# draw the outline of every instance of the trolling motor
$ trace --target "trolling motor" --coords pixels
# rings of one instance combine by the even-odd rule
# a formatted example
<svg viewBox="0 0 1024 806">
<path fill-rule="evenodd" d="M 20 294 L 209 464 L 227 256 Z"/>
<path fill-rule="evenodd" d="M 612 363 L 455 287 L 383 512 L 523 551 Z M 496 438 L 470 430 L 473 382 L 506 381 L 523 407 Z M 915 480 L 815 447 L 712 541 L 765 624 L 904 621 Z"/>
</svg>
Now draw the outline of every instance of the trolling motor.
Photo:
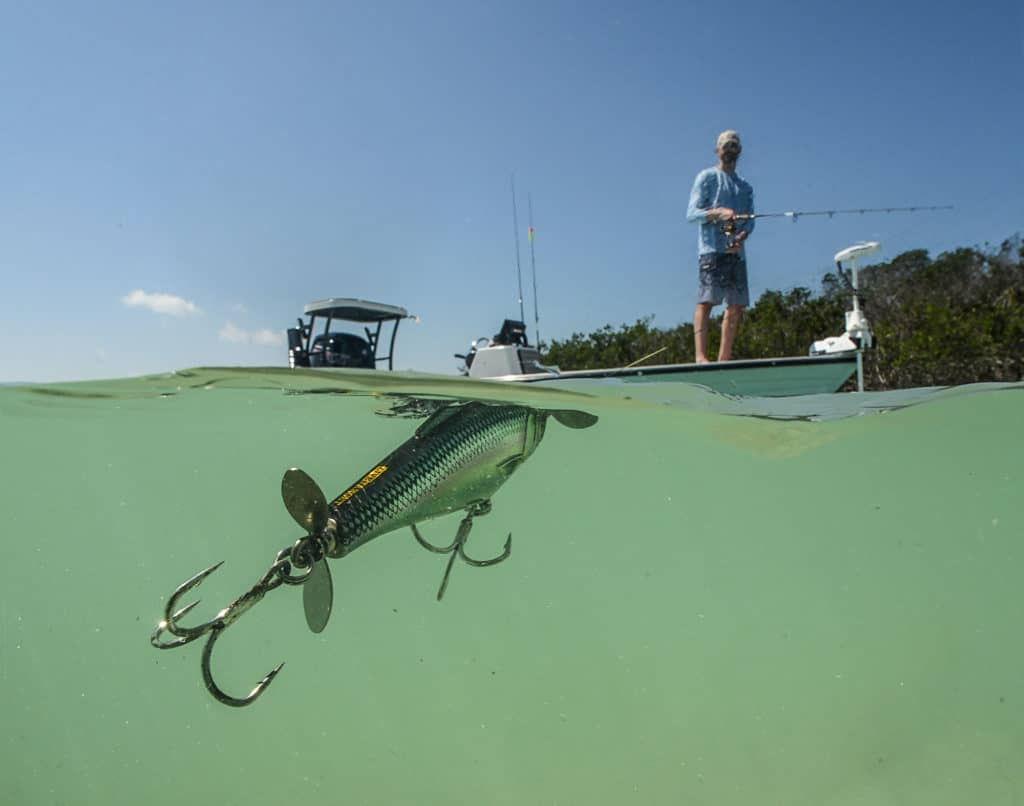
<svg viewBox="0 0 1024 806">
<path fill-rule="evenodd" d="M 860 308 L 858 294 L 857 259 L 880 251 L 880 243 L 876 241 L 859 243 L 842 250 L 834 256 L 837 267 L 841 272 L 845 261 L 850 264 L 853 299 L 853 308 L 845 313 L 845 331 L 841 336 L 828 338 L 814 342 L 810 350 L 810 355 L 825 355 L 852 350 L 857 350 L 857 367 L 858 391 L 864 392 L 863 369 L 863 351 L 870 348 L 875 344 L 868 320 Z"/>
</svg>

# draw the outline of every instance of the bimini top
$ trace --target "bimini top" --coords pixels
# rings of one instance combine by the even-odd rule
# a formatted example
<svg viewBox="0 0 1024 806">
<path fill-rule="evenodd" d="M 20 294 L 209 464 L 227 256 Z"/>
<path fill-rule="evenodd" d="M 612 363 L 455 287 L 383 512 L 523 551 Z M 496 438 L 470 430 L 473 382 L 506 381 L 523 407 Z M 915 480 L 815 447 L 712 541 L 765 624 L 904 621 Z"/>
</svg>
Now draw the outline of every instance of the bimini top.
<svg viewBox="0 0 1024 806">
<path fill-rule="evenodd" d="M 409 314 L 406 309 L 396 306 L 350 298 L 330 298 L 306 304 L 304 310 L 305 315 L 326 316 L 331 318 L 365 323 L 372 322 L 381 322 L 406 318 Z"/>
</svg>

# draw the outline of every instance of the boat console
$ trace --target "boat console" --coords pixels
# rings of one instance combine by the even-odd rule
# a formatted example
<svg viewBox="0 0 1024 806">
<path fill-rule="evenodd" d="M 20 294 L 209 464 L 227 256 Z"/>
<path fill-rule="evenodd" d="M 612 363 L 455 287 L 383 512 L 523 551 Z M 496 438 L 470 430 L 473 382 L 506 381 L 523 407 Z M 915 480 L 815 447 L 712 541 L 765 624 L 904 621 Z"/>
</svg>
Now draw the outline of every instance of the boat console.
<svg viewBox="0 0 1024 806">
<path fill-rule="evenodd" d="M 470 351 L 466 354 L 455 354 L 455 357 L 464 360 L 464 365 L 460 370 L 463 374 L 473 378 L 499 378 L 503 376 L 514 376 L 548 372 L 552 370 L 541 364 L 539 350 L 529 344 L 525 325 L 522 321 L 506 319 L 499 332 L 492 337 L 482 337 L 472 341 Z"/>
</svg>

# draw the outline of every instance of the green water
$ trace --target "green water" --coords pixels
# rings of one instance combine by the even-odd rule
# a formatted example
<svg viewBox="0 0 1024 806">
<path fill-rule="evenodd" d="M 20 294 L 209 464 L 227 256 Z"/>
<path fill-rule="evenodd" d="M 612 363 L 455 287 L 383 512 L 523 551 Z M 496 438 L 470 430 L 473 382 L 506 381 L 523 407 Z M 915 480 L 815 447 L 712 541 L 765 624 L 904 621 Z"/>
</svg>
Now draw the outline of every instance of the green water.
<svg viewBox="0 0 1024 806">
<path fill-rule="evenodd" d="M 582 394 L 415 376 L 242 370 L 199 370 L 161 377 L 0 390 L 4 536 L 0 608 L 0 780 L 5 804 L 949 804 L 1024 803 L 1024 560 L 1021 446 L 1024 442 L 1024 386 L 988 386 L 772 401 L 727 398 L 690 387 L 645 388 L 642 401 L 598 388 Z M 476 521 L 469 547 L 478 557 L 497 553 L 511 530 L 513 556 L 493 569 L 456 564 L 444 602 L 433 599 L 446 559 L 422 550 L 408 532 L 388 534 L 333 564 L 336 603 L 331 623 L 320 636 L 306 630 L 299 589 L 277 589 L 225 633 L 213 657 L 218 682 L 241 695 L 282 659 L 288 664 L 264 696 L 249 709 L 226 708 L 209 697 L 200 678 L 201 644 L 157 652 L 148 639 L 174 586 L 217 560 L 227 561 L 203 586 L 195 618 L 211 616 L 256 581 L 279 550 L 300 535 L 279 497 L 282 472 L 290 466 L 304 468 L 330 496 L 344 489 L 412 433 L 418 420 L 381 416 L 396 395 L 482 397 L 544 408 L 578 408 L 600 416 L 596 427 L 578 432 L 549 421 L 543 444 L 495 496 L 492 513 Z M 426 538 L 446 544 L 459 521 L 454 515 L 424 524 Z"/>
</svg>

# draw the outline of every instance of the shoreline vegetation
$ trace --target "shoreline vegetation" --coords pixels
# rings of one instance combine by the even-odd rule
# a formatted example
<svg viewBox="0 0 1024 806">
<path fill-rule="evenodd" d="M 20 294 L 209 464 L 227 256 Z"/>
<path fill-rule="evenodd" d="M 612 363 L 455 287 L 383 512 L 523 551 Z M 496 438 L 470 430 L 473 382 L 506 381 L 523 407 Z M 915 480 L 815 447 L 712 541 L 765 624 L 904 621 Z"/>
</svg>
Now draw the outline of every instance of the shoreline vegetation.
<svg viewBox="0 0 1024 806">
<path fill-rule="evenodd" d="M 923 248 L 904 252 L 890 261 L 858 269 L 859 299 L 874 333 L 876 346 L 864 353 L 865 388 L 876 391 L 914 387 L 954 385 L 991 381 L 1011 382 L 1024 380 L 1024 245 L 1017 234 L 996 248 L 961 247 L 932 259 Z M 820 293 L 801 286 L 786 291 L 766 290 L 746 312 L 733 352 L 734 360 L 806 355 L 813 341 L 842 333 L 845 312 L 851 307 L 852 288 L 849 273 L 841 269 L 823 275 Z M 693 325 L 689 322 L 667 329 L 653 327 L 653 315 L 615 329 L 609 324 L 589 334 L 575 333 L 569 338 L 540 344 L 544 362 L 567 370 L 624 366 L 665 348 L 645 364 L 687 363 L 694 361 Z M 722 314 L 713 317 L 709 338 L 711 356 L 718 353 Z"/>
</svg>

